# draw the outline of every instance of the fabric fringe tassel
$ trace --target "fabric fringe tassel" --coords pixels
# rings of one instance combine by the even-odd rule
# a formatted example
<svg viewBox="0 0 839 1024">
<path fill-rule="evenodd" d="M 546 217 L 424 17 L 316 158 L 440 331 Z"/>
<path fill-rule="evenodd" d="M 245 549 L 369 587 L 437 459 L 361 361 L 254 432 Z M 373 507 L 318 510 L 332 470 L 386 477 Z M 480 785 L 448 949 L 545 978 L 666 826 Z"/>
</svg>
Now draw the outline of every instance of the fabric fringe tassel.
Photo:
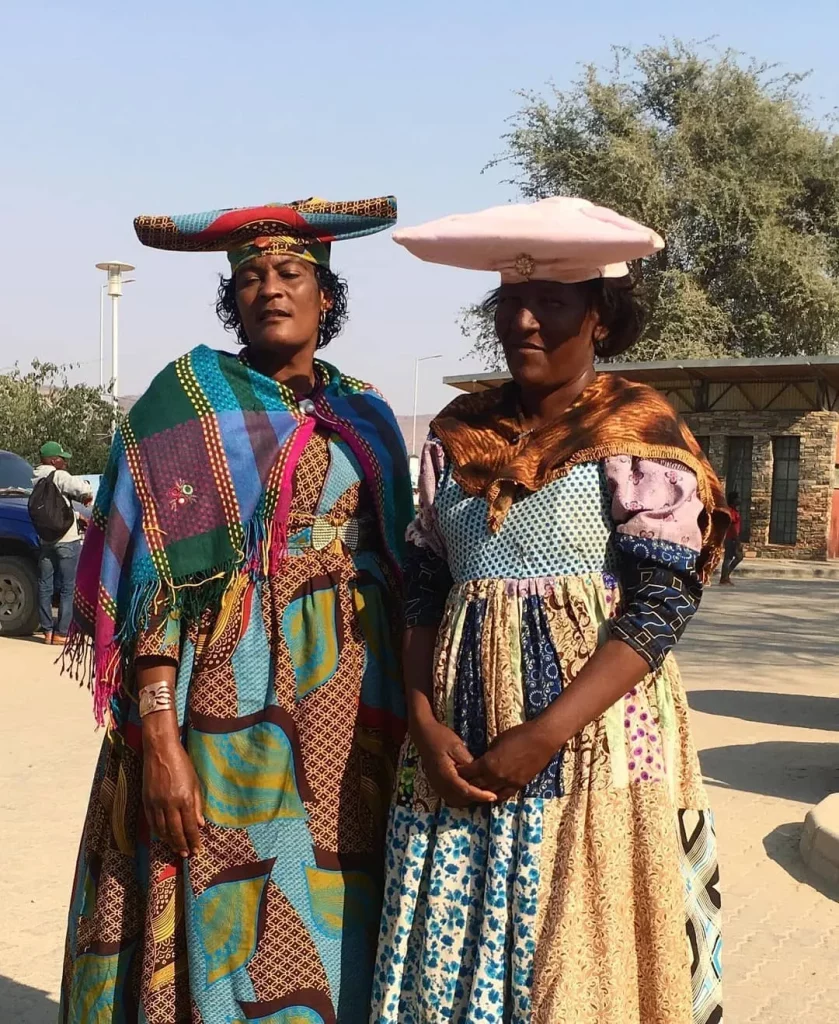
<svg viewBox="0 0 839 1024">
<path fill-rule="evenodd" d="M 62 672 L 79 682 L 79 686 L 86 686 L 93 693 L 95 721 L 99 727 L 114 722 L 114 698 L 121 692 L 122 672 L 122 650 L 115 641 L 100 650 L 96 649 L 93 637 L 74 624 L 70 628 L 67 641 L 59 659 Z M 110 708 L 111 714 L 106 715 Z"/>
<path fill-rule="evenodd" d="M 116 623 L 116 632 L 110 643 L 100 646 L 92 634 L 73 622 L 60 661 L 62 671 L 89 688 L 93 692 L 95 717 L 98 725 L 113 724 L 120 719 L 120 706 L 126 694 L 125 684 L 128 680 L 138 637 L 149 625 L 153 616 L 172 616 L 179 619 L 183 628 L 198 622 L 208 610 L 219 615 L 227 596 L 236 586 L 241 573 L 245 572 L 254 582 L 279 572 L 288 553 L 287 529 L 276 517 L 268 524 L 263 517 L 256 517 L 245 527 L 242 553 L 237 560 L 197 577 L 181 580 L 150 580 L 137 584 L 132 591 L 123 622 Z"/>
</svg>

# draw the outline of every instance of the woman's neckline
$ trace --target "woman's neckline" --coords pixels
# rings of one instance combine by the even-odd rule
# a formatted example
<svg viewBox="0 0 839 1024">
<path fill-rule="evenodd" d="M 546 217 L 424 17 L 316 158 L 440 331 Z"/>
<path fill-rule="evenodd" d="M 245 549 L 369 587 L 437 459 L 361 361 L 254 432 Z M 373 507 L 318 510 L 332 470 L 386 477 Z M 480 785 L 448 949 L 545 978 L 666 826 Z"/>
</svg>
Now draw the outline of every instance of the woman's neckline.
<svg viewBox="0 0 839 1024">
<path fill-rule="evenodd" d="M 312 360 L 314 383 L 306 392 L 299 392 L 286 383 L 261 372 L 258 368 L 254 367 L 248 356 L 247 349 L 243 348 L 236 354 L 232 356 L 251 372 L 273 383 L 286 397 L 291 399 L 296 404 L 306 400 L 314 400 L 324 391 L 329 381 L 329 375 L 325 366 L 317 359 Z"/>
</svg>

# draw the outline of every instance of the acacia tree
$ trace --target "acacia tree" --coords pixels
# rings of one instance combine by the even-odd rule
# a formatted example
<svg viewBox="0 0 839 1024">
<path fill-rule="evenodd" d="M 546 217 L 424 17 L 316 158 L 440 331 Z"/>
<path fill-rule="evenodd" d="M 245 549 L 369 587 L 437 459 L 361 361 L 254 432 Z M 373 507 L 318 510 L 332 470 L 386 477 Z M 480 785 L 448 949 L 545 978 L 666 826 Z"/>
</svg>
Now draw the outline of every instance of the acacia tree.
<svg viewBox="0 0 839 1024">
<path fill-rule="evenodd" d="M 33 361 L 31 369 L 24 373 L 18 368 L 0 377 L 0 449 L 12 451 L 34 464 L 38 462 L 38 451 L 46 440 L 56 440 L 74 453 L 72 468 L 78 472 L 101 473 L 105 465 L 110 445 L 113 410 L 112 400 L 108 394 L 98 388 L 82 384 L 70 385 L 68 379 L 69 367 Z"/>
<path fill-rule="evenodd" d="M 576 194 L 613 208 L 656 229 L 666 239 L 666 249 L 636 267 L 649 311 L 647 330 L 632 356 L 640 359 L 781 356 L 835 351 L 839 332 L 839 144 L 835 135 L 813 120 L 800 87 L 805 76 L 783 72 L 730 51 L 721 54 L 677 41 L 634 51 L 616 47 L 614 67 L 605 71 L 589 65 L 573 88 L 544 97 L 523 93 L 524 106 L 512 119 L 505 152 L 492 166 L 505 163 L 515 168 L 511 183 L 525 200 Z M 497 365 L 500 356 L 491 327 L 475 308 L 466 311 L 461 325 L 488 366 Z"/>
</svg>

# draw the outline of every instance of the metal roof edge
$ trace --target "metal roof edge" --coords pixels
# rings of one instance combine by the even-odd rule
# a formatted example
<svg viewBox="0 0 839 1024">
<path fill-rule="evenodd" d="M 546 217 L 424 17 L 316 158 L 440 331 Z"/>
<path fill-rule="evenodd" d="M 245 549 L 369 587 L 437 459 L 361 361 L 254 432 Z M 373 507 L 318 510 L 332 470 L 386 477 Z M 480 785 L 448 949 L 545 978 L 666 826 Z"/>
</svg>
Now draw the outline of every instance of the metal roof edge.
<svg viewBox="0 0 839 1024">
<path fill-rule="evenodd" d="M 758 375 L 763 368 L 776 371 L 785 367 L 812 368 L 816 375 L 820 368 L 839 368 L 839 355 L 823 355 L 819 356 L 791 356 L 768 359 L 764 358 L 673 360 L 642 362 L 599 363 L 596 368 L 602 372 L 623 373 L 663 372 L 674 371 L 701 378 L 703 370 L 723 370 L 750 369 Z M 510 375 L 508 369 L 500 369 L 469 374 L 443 376 L 443 384 L 455 385 L 466 383 L 509 379 Z"/>
</svg>

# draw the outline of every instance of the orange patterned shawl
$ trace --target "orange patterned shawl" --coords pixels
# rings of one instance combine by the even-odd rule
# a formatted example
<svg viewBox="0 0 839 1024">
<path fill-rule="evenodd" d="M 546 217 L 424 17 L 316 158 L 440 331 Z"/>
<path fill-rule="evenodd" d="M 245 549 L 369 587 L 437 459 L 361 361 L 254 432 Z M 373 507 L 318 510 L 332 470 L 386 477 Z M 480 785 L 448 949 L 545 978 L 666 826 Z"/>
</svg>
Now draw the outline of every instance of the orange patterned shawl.
<svg viewBox="0 0 839 1024">
<path fill-rule="evenodd" d="M 523 492 L 533 492 L 569 472 L 574 465 L 620 455 L 679 461 L 697 475 L 699 495 L 704 505 L 703 546 L 698 567 L 706 583 L 719 561 L 729 518 L 720 482 L 694 437 L 664 396 L 649 386 L 601 372 L 560 417 L 522 438 L 516 384 L 510 383 L 488 391 L 460 396 L 450 403 L 431 424 L 431 431 L 439 438 L 451 462 L 454 478 L 467 493 L 487 499 L 489 530 L 498 531 L 514 499 Z"/>
</svg>

